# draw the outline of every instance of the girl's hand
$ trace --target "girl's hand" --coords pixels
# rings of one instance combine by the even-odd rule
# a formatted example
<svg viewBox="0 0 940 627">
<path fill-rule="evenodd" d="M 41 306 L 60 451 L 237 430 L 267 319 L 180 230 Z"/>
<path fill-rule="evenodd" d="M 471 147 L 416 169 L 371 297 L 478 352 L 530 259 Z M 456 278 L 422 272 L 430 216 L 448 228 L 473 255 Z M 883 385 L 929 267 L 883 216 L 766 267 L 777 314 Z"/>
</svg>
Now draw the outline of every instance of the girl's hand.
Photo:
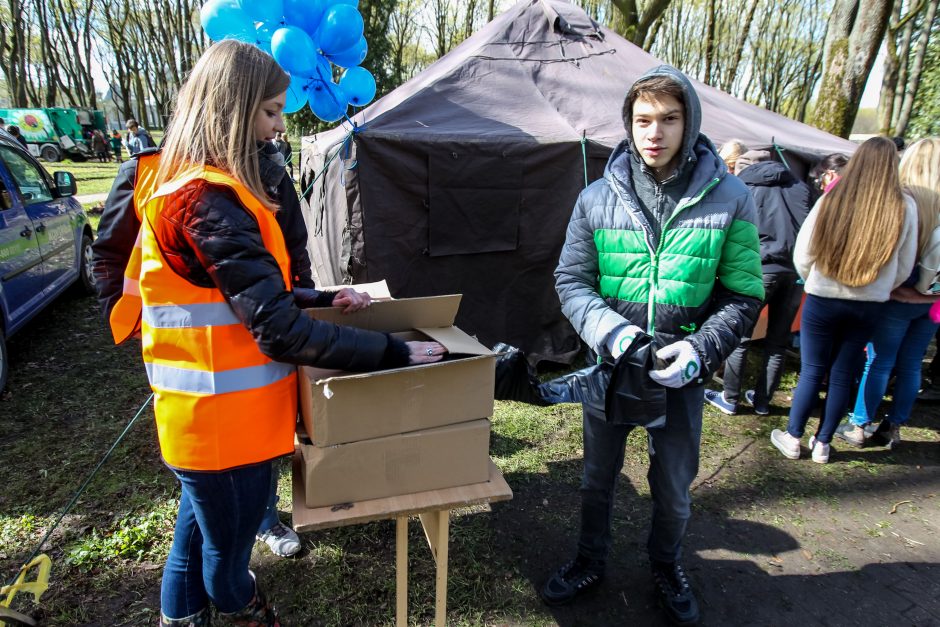
<svg viewBox="0 0 940 627">
<path fill-rule="evenodd" d="M 424 364 L 433 363 L 441 360 L 447 352 L 446 348 L 438 342 L 417 342 L 411 341 L 406 343 L 409 349 L 409 365 Z"/>
<path fill-rule="evenodd" d="M 358 292 L 351 288 L 344 288 L 338 291 L 332 303 L 333 307 L 344 307 L 343 313 L 347 314 L 367 308 L 371 303 L 371 298 L 368 293 Z"/>
</svg>

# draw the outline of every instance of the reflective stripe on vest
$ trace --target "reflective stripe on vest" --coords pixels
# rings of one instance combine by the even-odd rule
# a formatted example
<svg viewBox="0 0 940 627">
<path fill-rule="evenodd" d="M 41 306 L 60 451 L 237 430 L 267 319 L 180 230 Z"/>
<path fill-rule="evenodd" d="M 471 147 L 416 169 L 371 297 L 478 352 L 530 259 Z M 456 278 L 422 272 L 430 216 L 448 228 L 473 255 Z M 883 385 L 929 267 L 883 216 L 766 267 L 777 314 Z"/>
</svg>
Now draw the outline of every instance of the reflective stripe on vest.
<svg viewBox="0 0 940 627">
<path fill-rule="evenodd" d="M 261 352 L 254 339 L 216 287 L 198 287 L 177 274 L 167 263 L 153 226 L 167 203 L 180 201 L 177 194 L 186 184 L 198 179 L 229 187 L 256 221 L 266 249 L 278 264 L 286 290 L 290 288 L 289 258 L 281 229 L 272 213 L 238 181 L 213 167 L 188 169 L 154 192 L 143 209 L 141 234 L 140 311 L 143 355 L 148 378 L 155 393 L 154 409 L 162 455 L 169 465 L 179 469 L 217 471 L 265 461 L 291 453 L 297 409 L 297 378 L 295 366 L 273 361 Z"/>
<path fill-rule="evenodd" d="M 109 323 L 115 343 L 120 344 L 140 332 L 141 302 L 138 282 L 141 268 L 141 234 L 139 229 L 131 254 L 124 272 L 124 277 L 122 295 L 112 308 L 109 317 Z M 155 191 L 156 174 L 159 168 L 159 153 L 138 156 L 133 197 L 133 205 L 138 221 L 142 222 L 141 209 Z"/>
</svg>

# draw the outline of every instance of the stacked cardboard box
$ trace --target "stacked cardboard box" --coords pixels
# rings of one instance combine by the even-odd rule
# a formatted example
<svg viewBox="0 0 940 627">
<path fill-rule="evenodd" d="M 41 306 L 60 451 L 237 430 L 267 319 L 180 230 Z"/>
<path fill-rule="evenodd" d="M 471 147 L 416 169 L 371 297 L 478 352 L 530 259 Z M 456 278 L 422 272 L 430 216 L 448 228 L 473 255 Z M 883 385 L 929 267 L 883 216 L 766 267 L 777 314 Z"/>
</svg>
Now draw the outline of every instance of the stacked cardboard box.
<svg viewBox="0 0 940 627">
<path fill-rule="evenodd" d="M 368 309 L 345 315 L 338 308 L 306 310 L 308 314 L 318 319 L 344 325 L 390 333 L 403 340 L 438 341 L 449 350 L 443 362 L 368 373 L 352 373 L 304 367 L 300 369 L 300 399 L 305 433 L 300 438 L 306 506 L 317 507 L 477 483 L 489 479 L 489 419 L 493 410 L 495 355 L 488 349 L 453 325 L 459 305 L 459 295 L 372 302 Z"/>
</svg>

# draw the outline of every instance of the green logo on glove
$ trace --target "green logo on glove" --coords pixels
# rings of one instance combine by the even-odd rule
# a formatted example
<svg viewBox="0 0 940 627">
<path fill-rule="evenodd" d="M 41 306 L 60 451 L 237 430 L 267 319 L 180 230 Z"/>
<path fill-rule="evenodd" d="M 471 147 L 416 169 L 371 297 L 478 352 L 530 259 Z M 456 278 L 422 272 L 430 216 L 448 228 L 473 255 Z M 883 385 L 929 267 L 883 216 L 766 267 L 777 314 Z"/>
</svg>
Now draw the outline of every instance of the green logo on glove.
<svg viewBox="0 0 940 627">
<path fill-rule="evenodd" d="M 682 372 L 682 376 L 683 382 L 687 382 L 691 380 L 699 371 L 699 366 L 694 360 L 690 360 Z"/>
</svg>

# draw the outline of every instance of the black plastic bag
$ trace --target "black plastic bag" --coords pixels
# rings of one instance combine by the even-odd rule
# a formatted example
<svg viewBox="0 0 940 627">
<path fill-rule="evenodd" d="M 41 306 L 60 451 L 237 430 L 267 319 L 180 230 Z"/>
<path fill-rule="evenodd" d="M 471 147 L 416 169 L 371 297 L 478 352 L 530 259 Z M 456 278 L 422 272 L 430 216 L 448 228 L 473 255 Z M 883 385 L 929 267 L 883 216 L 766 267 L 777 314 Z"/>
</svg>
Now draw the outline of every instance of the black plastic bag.
<svg viewBox="0 0 940 627">
<path fill-rule="evenodd" d="M 528 363 L 524 353 L 519 349 L 504 343 L 498 343 L 491 348 L 497 355 L 495 374 L 495 386 L 494 399 L 499 400 L 507 400 L 542 406 L 553 404 L 542 399 L 539 393 L 540 384 L 534 372 Z"/>
<path fill-rule="evenodd" d="M 606 392 L 605 412 L 606 420 L 613 424 L 623 424 L 654 428 L 666 426 L 666 389 L 651 379 L 648 373 L 658 367 L 651 335 L 641 334 L 631 344 L 615 363 Z"/>
</svg>

